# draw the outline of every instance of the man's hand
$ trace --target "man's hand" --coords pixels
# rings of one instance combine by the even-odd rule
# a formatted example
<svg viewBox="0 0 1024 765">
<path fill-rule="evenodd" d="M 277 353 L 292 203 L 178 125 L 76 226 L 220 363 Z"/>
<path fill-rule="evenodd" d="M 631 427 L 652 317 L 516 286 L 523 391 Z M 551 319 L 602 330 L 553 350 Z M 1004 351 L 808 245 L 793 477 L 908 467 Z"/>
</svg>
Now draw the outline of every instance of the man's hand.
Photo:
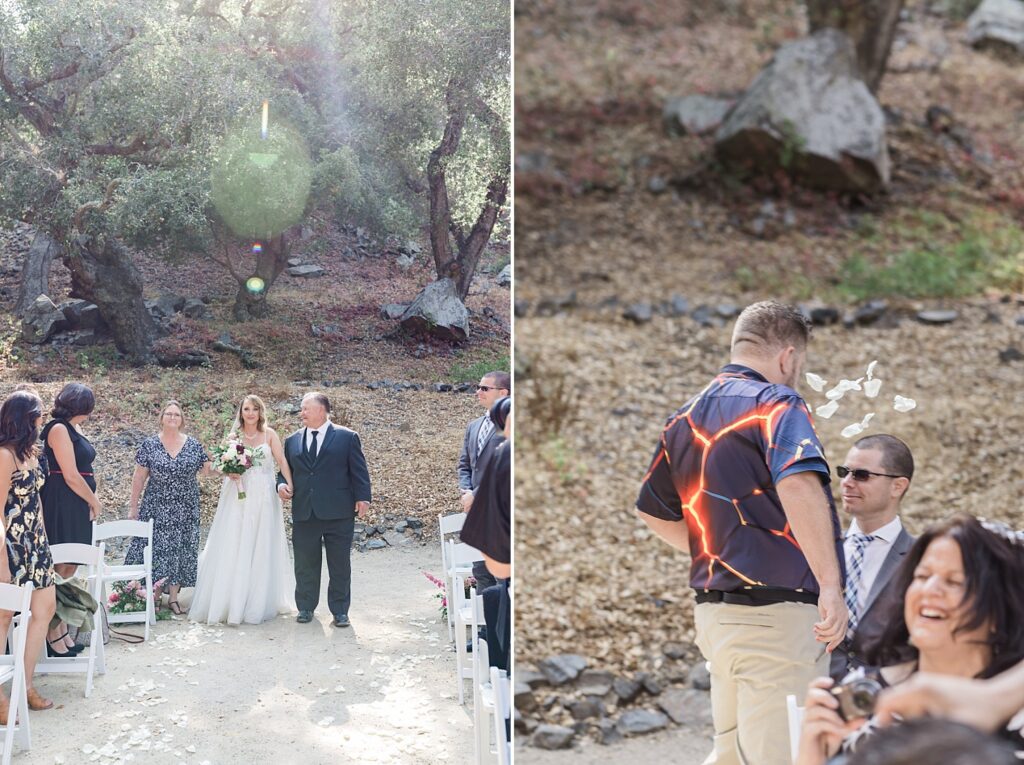
<svg viewBox="0 0 1024 765">
<path fill-rule="evenodd" d="M 825 588 L 819 595 L 818 606 L 821 619 L 814 627 L 815 638 L 819 642 L 827 643 L 826 650 L 830 654 L 840 645 L 846 634 L 849 617 L 848 610 L 841 591 L 836 588 Z"/>
<path fill-rule="evenodd" d="M 469 512 L 471 508 L 474 498 L 474 492 L 466 490 L 461 494 L 460 501 L 464 512 Z"/>
<path fill-rule="evenodd" d="M 280 498 L 284 501 L 290 500 L 293 496 L 293 492 L 287 485 L 282 483 L 278 485 L 278 494 Z"/>
<path fill-rule="evenodd" d="M 366 501 L 358 501 L 355 505 L 357 514 L 360 519 L 363 519 L 368 511 L 370 503 Z"/>
</svg>

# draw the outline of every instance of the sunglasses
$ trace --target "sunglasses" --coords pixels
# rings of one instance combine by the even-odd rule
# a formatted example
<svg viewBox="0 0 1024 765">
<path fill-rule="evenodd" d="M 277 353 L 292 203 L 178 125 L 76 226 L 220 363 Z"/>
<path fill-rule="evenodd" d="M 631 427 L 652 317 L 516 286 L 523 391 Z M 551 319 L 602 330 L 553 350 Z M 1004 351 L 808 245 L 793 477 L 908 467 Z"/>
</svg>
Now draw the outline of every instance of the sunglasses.
<svg viewBox="0 0 1024 765">
<path fill-rule="evenodd" d="M 491 386 L 481 385 L 477 385 L 476 388 L 477 391 L 485 391 L 483 392 L 494 390 L 498 390 L 502 389 L 497 387 Z"/>
<path fill-rule="evenodd" d="M 875 472 L 864 469 L 850 469 L 845 466 L 841 465 L 836 467 L 836 472 L 839 478 L 843 479 L 849 475 L 857 482 L 867 482 L 874 476 L 881 476 L 895 478 L 906 477 L 906 476 L 882 473 Z"/>
</svg>

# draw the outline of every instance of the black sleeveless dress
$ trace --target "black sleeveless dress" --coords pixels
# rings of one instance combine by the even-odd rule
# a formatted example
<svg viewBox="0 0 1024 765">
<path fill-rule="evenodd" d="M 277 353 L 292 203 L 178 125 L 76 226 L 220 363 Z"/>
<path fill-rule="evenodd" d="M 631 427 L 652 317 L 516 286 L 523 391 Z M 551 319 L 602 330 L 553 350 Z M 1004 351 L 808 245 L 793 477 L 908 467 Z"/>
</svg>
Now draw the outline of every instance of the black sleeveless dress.
<svg viewBox="0 0 1024 765">
<path fill-rule="evenodd" d="M 85 436 L 81 435 L 66 419 L 54 419 L 45 426 L 41 434 L 44 445 L 44 454 L 50 468 L 49 476 L 40 494 L 42 502 L 46 533 L 50 544 L 77 543 L 92 544 L 92 534 L 88 503 L 69 488 L 53 451 L 47 443 L 49 433 L 53 426 L 59 423 L 65 426 L 73 444 L 77 469 L 91 489 L 95 492 L 96 486 L 92 463 L 96 455 L 96 450 Z"/>
</svg>

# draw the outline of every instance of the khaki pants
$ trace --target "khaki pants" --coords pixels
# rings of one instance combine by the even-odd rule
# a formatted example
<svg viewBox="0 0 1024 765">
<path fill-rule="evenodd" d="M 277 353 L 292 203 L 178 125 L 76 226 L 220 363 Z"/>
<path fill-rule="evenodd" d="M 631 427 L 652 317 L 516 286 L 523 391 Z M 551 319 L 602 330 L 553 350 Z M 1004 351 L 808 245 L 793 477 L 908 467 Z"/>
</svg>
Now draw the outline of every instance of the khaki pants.
<svg viewBox="0 0 1024 765">
<path fill-rule="evenodd" d="M 815 677 L 828 675 L 828 661 L 824 643 L 815 642 L 813 626 L 819 619 L 817 606 L 800 603 L 780 603 L 756 607 L 723 603 L 704 603 L 695 605 L 696 643 L 710 664 L 712 708 L 715 732 L 714 749 L 703 765 L 791 765 L 786 703 L 786 695 L 794 694 L 802 705 L 809 682 Z"/>
</svg>

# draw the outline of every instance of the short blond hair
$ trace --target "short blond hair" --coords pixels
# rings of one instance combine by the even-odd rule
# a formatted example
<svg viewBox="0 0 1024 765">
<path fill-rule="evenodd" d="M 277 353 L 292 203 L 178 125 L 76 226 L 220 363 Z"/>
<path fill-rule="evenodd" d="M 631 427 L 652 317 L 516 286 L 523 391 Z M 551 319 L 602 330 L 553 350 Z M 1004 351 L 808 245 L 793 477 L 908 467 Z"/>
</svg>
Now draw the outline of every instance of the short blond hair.
<svg viewBox="0 0 1024 765">
<path fill-rule="evenodd" d="M 236 415 L 236 420 L 240 428 L 244 425 L 242 417 L 242 410 L 247 403 L 251 403 L 256 406 L 259 412 L 259 417 L 257 423 L 257 430 L 261 432 L 265 430 L 267 420 L 266 415 L 266 408 L 265 404 L 260 397 L 254 394 L 250 394 L 245 396 L 239 405 Z"/>
<path fill-rule="evenodd" d="M 176 399 L 170 399 L 162 405 L 158 419 L 158 424 L 162 429 L 163 423 L 163 418 L 169 408 L 173 406 L 177 408 L 181 417 L 181 423 L 180 430 L 184 431 L 184 426 L 186 422 L 186 417 L 182 406 Z"/>
<path fill-rule="evenodd" d="M 797 307 L 769 300 L 752 304 L 743 310 L 735 324 L 731 346 L 733 352 L 737 352 L 737 346 L 745 343 L 753 346 L 760 352 L 775 352 L 792 346 L 799 352 L 805 351 L 811 336 L 811 324 Z"/>
</svg>

